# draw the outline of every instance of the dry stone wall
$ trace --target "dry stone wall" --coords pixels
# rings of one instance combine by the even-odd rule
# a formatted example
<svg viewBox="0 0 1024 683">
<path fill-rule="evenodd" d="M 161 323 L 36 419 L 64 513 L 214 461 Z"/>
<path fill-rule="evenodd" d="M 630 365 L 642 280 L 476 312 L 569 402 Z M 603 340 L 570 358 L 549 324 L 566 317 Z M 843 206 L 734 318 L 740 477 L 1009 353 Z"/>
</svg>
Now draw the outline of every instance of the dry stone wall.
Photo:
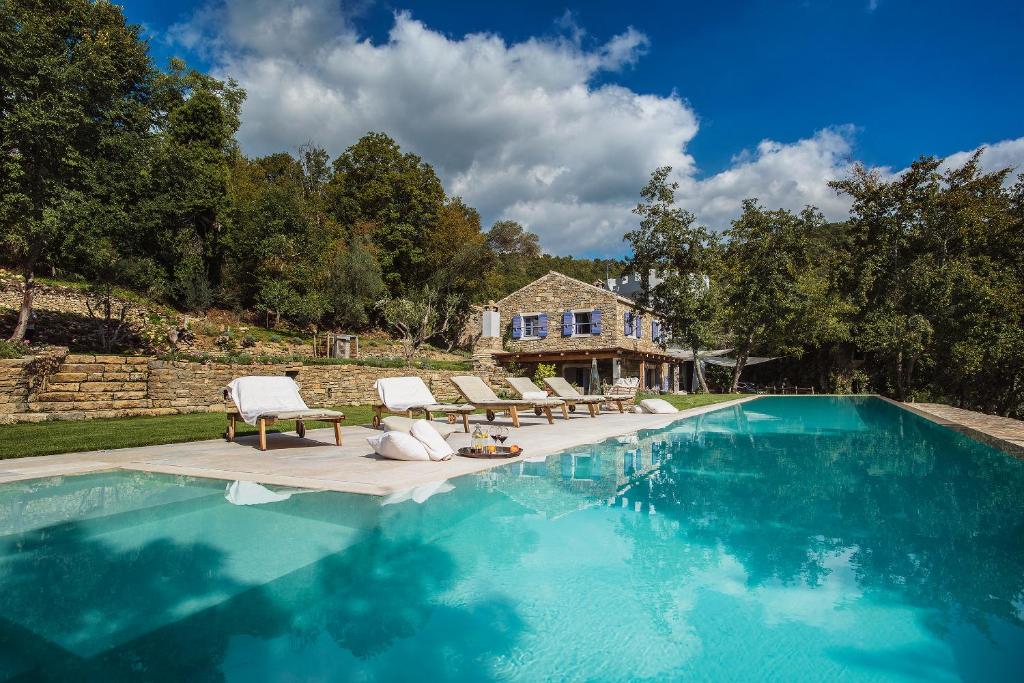
<svg viewBox="0 0 1024 683">
<path fill-rule="evenodd" d="M 378 398 L 372 384 L 381 377 L 416 374 L 422 377 L 439 401 L 453 401 L 459 397 L 448 378 L 470 371 L 431 370 L 399 368 L 380 368 L 355 364 L 333 365 L 304 365 L 300 363 L 265 364 L 259 366 L 160 360 L 150 357 L 69 354 L 55 365 L 55 371 L 44 375 L 33 374 L 32 359 L 0 360 L 0 423 L 203 412 L 222 412 L 229 408 L 223 400 L 223 387 L 235 377 L 246 375 L 292 375 L 300 385 L 303 396 L 309 405 L 348 405 L 372 403 Z"/>
</svg>

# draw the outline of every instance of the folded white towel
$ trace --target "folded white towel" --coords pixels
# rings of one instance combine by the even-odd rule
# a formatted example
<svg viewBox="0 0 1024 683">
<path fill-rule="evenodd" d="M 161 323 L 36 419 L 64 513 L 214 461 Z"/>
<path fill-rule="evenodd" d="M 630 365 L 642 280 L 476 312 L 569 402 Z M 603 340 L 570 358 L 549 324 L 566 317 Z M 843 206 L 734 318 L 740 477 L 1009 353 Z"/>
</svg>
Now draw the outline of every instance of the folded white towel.
<svg viewBox="0 0 1024 683">
<path fill-rule="evenodd" d="M 547 393 L 544 391 L 527 391 L 522 394 L 523 400 L 531 400 L 544 399 L 548 397 Z"/>
<path fill-rule="evenodd" d="M 406 377 L 395 377 L 381 378 L 376 381 L 375 385 L 382 403 L 391 411 L 403 411 L 408 409 L 438 403 L 422 379 L 416 375 Z"/>
<path fill-rule="evenodd" d="M 255 425 L 259 416 L 300 410 L 309 410 L 299 393 L 298 386 L 292 378 L 285 376 L 248 376 L 234 379 L 227 387 L 229 394 L 242 418 L 247 424 Z"/>
</svg>

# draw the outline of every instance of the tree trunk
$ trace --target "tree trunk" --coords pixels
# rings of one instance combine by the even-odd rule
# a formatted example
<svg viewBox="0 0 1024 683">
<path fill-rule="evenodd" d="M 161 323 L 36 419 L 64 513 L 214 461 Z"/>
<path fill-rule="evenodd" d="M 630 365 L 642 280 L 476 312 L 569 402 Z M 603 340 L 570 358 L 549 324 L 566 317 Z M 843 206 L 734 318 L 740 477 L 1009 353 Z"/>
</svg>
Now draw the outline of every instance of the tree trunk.
<svg viewBox="0 0 1024 683">
<path fill-rule="evenodd" d="M 745 351 L 737 354 L 736 363 L 733 372 L 730 393 L 737 393 L 741 374 L 745 366 L 749 353 Z"/>
<path fill-rule="evenodd" d="M 34 279 L 34 268 L 29 264 L 25 269 L 24 274 L 25 281 L 23 295 L 17 323 L 9 339 L 11 342 L 19 342 L 24 339 L 28 326 L 31 317 L 35 286 Z"/>
<path fill-rule="evenodd" d="M 897 353 L 895 364 L 895 376 L 897 388 L 897 399 L 902 402 L 905 401 L 906 393 L 904 382 L 904 369 L 903 352 L 901 351 Z"/>
<path fill-rule="evenodd" d="M 693 350 L 695 372 L 697 376 L 699 387 L 699 391 L 702 393 L 710 393 L 702 366 L 698 356 L 698 351 L 695 347 Z"/>
</svg>

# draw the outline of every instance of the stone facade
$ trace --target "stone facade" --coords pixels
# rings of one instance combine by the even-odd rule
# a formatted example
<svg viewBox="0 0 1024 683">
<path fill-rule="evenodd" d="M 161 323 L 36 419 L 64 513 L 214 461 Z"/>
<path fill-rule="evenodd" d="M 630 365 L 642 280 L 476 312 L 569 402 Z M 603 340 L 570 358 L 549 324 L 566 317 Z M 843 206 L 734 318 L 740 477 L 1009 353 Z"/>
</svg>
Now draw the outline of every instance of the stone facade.
<svg viewBox="0 0 1024 683">
<path fill-rule="evenodd" d="M 652 312 L 639 306 L 631 300 L 617 295 L 611 291 L 580 281 L 557 272 L 552 271 L 495 303 L 504 330 L 503 349 L 508 352 L 535 353 L 616 348 L 651 353 L 662 353 L 664 348 L 651 337 L 651 322 L 656 318 Z M 565 311 L 601 311 L 601 334 L 563 336 L 562 317 Z M 525 337 L 517 340 L 511 338 L 511 326 L 514 315 L 536 315 L 547 314 L 549 326 L 546 338 Z M 625 336 L 625 317 L 627 313 L 642 319 L 642 333 L 640 338 Z M 478 344 L 488 341 L 482 338 Z"/>
<path fill-rule="evenodd" d="M 326 365 L 305 365 L 298 363 L 243 365 L 160 360 L 152 357 L 143 357 L 69 354 L 52 364 L 53 373 L 32 359 L 0 360 L 0 423 L 203 412 L 222 412 L 229 408 L 223 400 L 223 388 L 235 377 L 246 375 L 292 375 L 300 385 L 303 397 L 310 406 L 335 406 L 373 403 L 378 399 L 373 385 L 377 378 L 413 374 L 421 376 L 439 401 L 454 401 L 459 397 L 448 378 L 468 371 L 380 368 L 354 364 Z"/>
</svg>

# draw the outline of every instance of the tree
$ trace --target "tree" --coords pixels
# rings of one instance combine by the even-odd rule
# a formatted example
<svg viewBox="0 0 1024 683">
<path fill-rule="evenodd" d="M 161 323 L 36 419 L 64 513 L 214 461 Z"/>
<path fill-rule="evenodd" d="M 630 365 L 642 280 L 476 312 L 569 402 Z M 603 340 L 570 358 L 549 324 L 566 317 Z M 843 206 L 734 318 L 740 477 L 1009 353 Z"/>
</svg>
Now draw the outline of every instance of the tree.
<svg viewBox="0 0 1024 683">
<path fill-rule="evenodd" d="M 224 219 L 229 207 L 230 162 L 238 153 L 234 135 L 239 125 L 239 112 L 246 93 L 232 81 L 225 83 L 185 67 L 184 63 L 176 59 L 171 62 L 170 71 L 154 79 L 153 108 L 159 128 L 154 149 L 142 234 L 155 245 L 160 260 L 168 271 L 170 299 L 188 310 L 202 310 L 211 305 L 217 292 L 223 253 Z"/>
<path fill-rule="evenodd" d="M 328 282 L 328 294 L 335 323 L 343 328 L 354 329 L 361 329 L 367 326 L 370 320 L 370 314 L 375 304 L 386 291 L 381 269 L 366 238 L 356 234 L 346 249 L 340 249 L 336 255 Z"/>
<path fill-rule="evenodd" d="M 432 167 L 415 154 L 403 153 L 396 142 L 384 133 L 368 133 L 339 156 L 333 163 L 334 174 L 330 182 L 328 203 L 333 217 L 342 225 L 350 228 L 358 223 L 366 223 L 374 226 L 370 236 L 378 251 L 377 255 L 387 285 L 392 296 L 399 296 L 422 285 L 425 280 L 425 239 L 434 225 L 445 198 L 444 190 Z"/>
<path fill-rule="evenodd" d="M 511 220 L 501 220 L 494 223 L 487 235 L 487 246 L 500 257 L 516 256 L 531 259 L 538 258 L 541 254 L 538 235 L 528 231 L 518 222 Z"/>
<path fill-rule="evenodd" d="M 150 61 L 138 26 L 126 24 L 120 8 L 109 3 L 94 3 L 87 0 L 9 0 L 0 5 L 0 103 L 0 236 L 7 259 L 17 266 L 24 277 L 24 292 L 19 317 L 10 339 L 17 341 L 24 337 L 33 302 L 35 273 L 41 261 L 51 255 L 59 263 L 60 255 L 50 251 L 66 226 L 66 218 L 81 201 L 90 179 L 94 182 L 103 179 L 98 167 L 110 147 L 130 136 L 144 135 L 149 123 L 145 112 L 151 85 Z"/>
<path fill-rule="evenodd" d="M 457 341 L 457 333 L 467 318 L 472 304 L 482 299 L 488 286 L 489 275 L 496 264 L 495 254 L 487 247 L 487 240 L 481 229 L 479 213 L 457 196 L 446 201 L 439 211 L 437 222 L 427 236 L 425 252 L 427 271 L 426 284 L 454 306 L 452 323 L 445 328 L 445 333 L 454 332 L 442 340 L 451 349 Z"/>
<path fill-rule="evenodd" d="M 1014 211 L 1013 194 L 1004 187 L 1009 168 L 988 174 L 980 171 L 980 150 L 960 167 L 944 169 L 939 159 L 924 156 L 898 177 L 888 181 L 858 165 L 849 177 L 832 183 L 833 188 L 852 197 L 850 224 L 859 267 L 854 280 L 862 310 L 857 321 L 857 344 L 869 354 L 898 397 L 904 399 L 927 382 L 917 380 L 916 371 L 924 365 L 932 380 L 931 392 L 943 397 L 955 392 L 955 400 L 1003 412 L 1011 411 L 1023 379 L 1020 354 L 1013 351 L 1023 321 L 1020 249 L 1021 219 Z"/>
<path fill-rule="evenodd" d="M 821 213 L 809 206 L 797 215 L 785 209 L 769 211 L 755 200 L 744 200 L 742 214 L 725 233 L 727 240 L 724 253 L 726 301 L 726 320 L 736 358 L 732 376 L 732 392 L 737 390 L 741 374 L 751 353 L 756 349 L 772 355 L 801 355 L 805 347 L 844 338 L 848 333 L 847 317 L 849 309 L 821 266 L 829 262 L 827 252 L 822 251 L 822 236 L 828 227 Z"/>
<path fill-rule="evenodd" d="M 384 322 L 395 331 L 402 340 L 406 363 L 411 366 L 417 350 L 431 337 L 445 333 L 454 321 L 458 305 L 457 298 L 450 296 L 442 296 L 434 289 L 426 287 L 414 298 L 393 298 L 381 300 L 378 305 Z"/>
<path fill-rule="evenodd" d="M 645 277 L 640 300 L 662 314 L 666 330 L 673 340 L 692 350 L 700 389 L 707 393 L 708 388 L 700 360 L 701 351 L 713 345 L 720 336 L 723 300 L 720 279 L 720 250 L 717 238 L 704 227 L 695 225 L 695 216 L 674 204 L 678 183 L 668 181 L 672 169 L 667 166 L 653 170 L 649 182 L 641 191 L 642 200 L 632 211 L 641 218 L 638 229 L 627 233 L 625 238 L 630 244 L 633 254 L 628 266 L 633 272 L 646 273 L 653 269 L 664 279 L 652 288 Z"/>
</svg>

